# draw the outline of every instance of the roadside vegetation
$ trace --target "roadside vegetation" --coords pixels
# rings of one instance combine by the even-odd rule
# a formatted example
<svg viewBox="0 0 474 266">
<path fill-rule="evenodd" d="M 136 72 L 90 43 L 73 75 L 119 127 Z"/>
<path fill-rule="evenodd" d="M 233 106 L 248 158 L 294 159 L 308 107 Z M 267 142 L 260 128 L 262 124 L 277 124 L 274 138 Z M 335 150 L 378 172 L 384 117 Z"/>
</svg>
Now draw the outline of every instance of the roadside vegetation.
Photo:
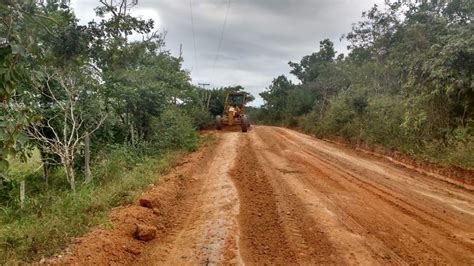
<svg viewBox="0 0 474 266">
<path fill-rule="evenodd" d="M 12 200 L 8 203 L 4 201 L 0 214 L 0 238 L 1 248 L 0 253 L 1 263 L 29 260 L 38 260 L 56 254 L 69 244 L 72 237 L 84 234 L 93 226 L 99 225 L 103 228 L 108 228 L 112 226 L 111 222 L 107 220 L 107 214 L 110 208 L 132 203 L 144 188 L 158 180 L 159 176 L 165 174 L 184 153 L 180 152 L 170 152 L 159 155 L 142 157 L 140 152 L 133 152 L 128 149 L 119 149 L 112 151 L 94 163 L 94 181 L 88 184 L 79 183 L 74 194 L 69 190 L 66 183 L 61 182 L 64 178 L 64 171 L 60 169 L 53 171 L 49 189 L 37 181 L 42 176 L 33 172 L 24 173 L 16 178 L 25 178 L 28 186 L 26 193 L 27 197 L 22 208 L 18 208 L 16 199 L 20 189 L 16 186 L 9 189 Z"/>
<path fill-rule="evenodd" d="M 473 1 L 456 0 L 452 1 L 389 1 L 383 6 L 375 6 L 363 14 L 362 21 L 355 23 L 351 32 L 343 36 L 349 43 L 347 55 L 337 53 L 331 40 L 327 39 L 320 42 L 319 51 L 303 57 L 300 62 L 290 62 L 291 73 L 300 81 L 295 84 L 284 75 L 275 78 L 266 91 L 260 94 L 266 103 L 261 109 L 253 111 L 253 120 L 261 123 L 274 124 L 296 127 L 320 137 L 341 137 L 353 143 L 368 145 L 380 145 L 388 149 L 400 151 L 411 156 L 432 162 L 469 168 L 474 167 L 474 28 L 472 22 L 474 7 Z"/>
<path fill-rule="evenodd" d="M 164 33 L 155 30 L 153 21 L 134 17 L 129 13 L 136 1 L 99 1 L 94 20 L 80 26 L 73 10 L 56 0 L 40 1 L 11 0 L 0 2 L 0 263 L 38 260 L 58 252 L 75 237 L 84 233 L 94 225 L 111 226 L 106 219 L 106 213 L 110 208 L 132 202 L 141 191 L 169 170 L 182 155 L 195 150 L 204 140 L 196 131 L 207 127 L 213 122 L 212 114 L 223 102 L 221 95 L 227 90 L 244 90 L 240 87 L 205 90 L 191 85 L 189 72 L 182 68 L 182 56 L 175 57 L 166 49 Z"/>
</svg>

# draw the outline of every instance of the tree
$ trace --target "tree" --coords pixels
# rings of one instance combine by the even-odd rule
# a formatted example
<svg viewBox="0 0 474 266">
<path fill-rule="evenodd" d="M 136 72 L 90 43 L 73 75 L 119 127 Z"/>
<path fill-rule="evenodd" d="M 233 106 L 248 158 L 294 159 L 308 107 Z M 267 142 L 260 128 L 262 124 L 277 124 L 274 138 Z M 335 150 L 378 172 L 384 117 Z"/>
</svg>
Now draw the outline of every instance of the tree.
<svg viewBox="0 0 474 266">
<path fill-rule="evenodd" d="M 295 88 L 293 84 L 285 75 L 280 75 L 272 81 L 272 84 L 268 87 L 266 91 L 259 94 L 265 102 L 263 108 L 267 110 L 270 116 L 270 121 L 277 121 L 283 119 L 285 116 L 289 92 Z"/>
<path fill-rule="evenodd" d="M 28 136 L 39 144 L 44 151 L 59 156 L 66 173 L 66 179 L 70 185 L 71 189 L 75 192 L 75 178 L 74 163 L 77 152 L 78 146 L 88 134 L 91 134 L 101 126 L 107 115 L 102 115 L 94 125 L 88 125 L 85 123 L 84 114 L 79 104 L 82 97 L 88 97 L 86 89 L 74 75 L 52 70 L 54 71 L 44 71 L 44 78 L 38 79 L 35 89 L 42 95 L 50 99 L 51 106 L 48 108 L 55 109 L 55 115 L 47 118 L 38 118 L 37 122 L 33 123 L 25 129 Z M 39 108 L 45 108 L 45 106 L 39 106 Z"/>
<path fill-rule="evenodd" d="M 17 112 L 9 112 L 10 107 L 9 104 L 10 99 L 15 93 L 17 86 L 20 81 L 20 75 L 18 67 L 18 62 L 25 51 L 25 40 L 27 36 L 21 36 L 17 30 L 18 24 L 17 20 L 21 20 L 26 15 L 25 11 L 30 5 L 15 1 L 0 2 L 0 39 L 0 134 L 0 183 L 9 165 L 7 159 L 8 155 L 14 155 L 23 151 L 24 145 L 16 141 L 21 137 L 21 129 L 28 121 L 28 117 L 25 118 L 23 110 L 16 110 Z"/>
<path fill-rule="evenodd" d="M 299 63 L 289 62 L 289 66 L 293 69 L 289 72 L 294 75 L 303 82 L 307 82 L 314 81 L 319 76 L 320 72 L 328 63 L 332 63 L 336 54 L 334 48 L 334 44 L 328 38 L 320 42 L 320 49 L 319 51 L 308 56 L 304 56 Z"/>
</svg>

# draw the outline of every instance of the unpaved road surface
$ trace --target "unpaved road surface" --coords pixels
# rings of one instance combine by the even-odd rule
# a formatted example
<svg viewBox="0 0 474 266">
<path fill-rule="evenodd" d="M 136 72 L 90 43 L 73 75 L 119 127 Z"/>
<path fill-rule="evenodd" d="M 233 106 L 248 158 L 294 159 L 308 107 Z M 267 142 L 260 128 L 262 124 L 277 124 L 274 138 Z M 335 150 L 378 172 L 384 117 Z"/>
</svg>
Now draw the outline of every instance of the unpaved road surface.
<svg viewBox="0 0 474 266">
<path fill-rule="evenodd" d="M 276 264 L 280 265 L 307 264 L 474 264 L 474 192 L 461 187 L 393 164 L 387 161 L 328 143 L 288 129 L 261 126 L 253 128 L 249 133 L 225 132 L 216 134 L 217 143 L 204 148 L 178 167 L 161 185 L 143 196 L 154 202 L 153 206 L 142 207 L 137 205 L 114 211 L 112 217 L 115 229 L 94 231 L 83 239 L 62 262 L 153 265 L 212 264 Z M 156 238 L 148 243 L 132 238 L 135 223 L 145 223 L 158 229 Z"/>
</svg>

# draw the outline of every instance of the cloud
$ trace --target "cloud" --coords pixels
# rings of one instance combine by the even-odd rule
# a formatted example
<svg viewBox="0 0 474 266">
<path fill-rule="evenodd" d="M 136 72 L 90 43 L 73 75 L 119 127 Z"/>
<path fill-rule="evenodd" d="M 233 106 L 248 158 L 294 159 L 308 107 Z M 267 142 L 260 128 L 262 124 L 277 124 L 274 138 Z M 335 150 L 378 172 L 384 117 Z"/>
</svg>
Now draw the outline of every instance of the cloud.
<svg viewBox="0 0 474 266">
<path fill-rule="evenodd" d="M 244 85 L 257 99 L 254 104 L 259 105 L 262 101 L 258 94 L 266 88 L 276 76 L 282 74 L 289 75 L 288 61 L 299 61 L 302 57 L 319 49 L 319 41 L 329 38 L 333 41 L 338 52 L 346 52 L 346 43 L 339 40 L 341 35 L 350 31 L 351 25 L 359 20 L 361 13 L 375 4 L 383 4 L 383 0 L 247 0 L 232 0 L 220 52 L 216 57 L 219 41 L 229 0 L 192 0 L 192 4 L 196 42 L 196 56 L 194 51 L 190 4 L 190 0 L 139 0 L 132 14 L 154 19 L 157 30 L 167 30 L 166 46 L 173 54 L 178 55 L 180 45 L 183 44 L 184 67 L 190 71 L 193 83 L 206 82 L 215 87 L 231 85 Z M 72 0 L 72 6 L 83 24 L 94 17 L 93 9 L 97 4 L 98 0 Z"/>
</svg>

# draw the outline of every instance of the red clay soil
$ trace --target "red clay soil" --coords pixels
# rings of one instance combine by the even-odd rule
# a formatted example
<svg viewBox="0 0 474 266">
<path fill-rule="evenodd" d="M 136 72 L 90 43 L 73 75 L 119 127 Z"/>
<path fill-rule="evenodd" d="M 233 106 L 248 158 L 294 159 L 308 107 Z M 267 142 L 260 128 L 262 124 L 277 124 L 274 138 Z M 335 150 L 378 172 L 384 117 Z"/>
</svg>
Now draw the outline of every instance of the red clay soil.
<svg viewBox="0 0 474 266">
<path fill-rule="evenodd" d="M 236 163 L 230 173 L 231 176 L 238 189 L 241 208 L 238 218 L 240 227 L 240 241 L 241 253 L 244 258 L 248 258 L 247 263 L 257 264 L 264 261 L 273 264 L 284 264 L 288 261 L 296 261 L 296 256 L 292 249 L 290 249 L 291 244 L 285 236 L 285 230 L 282 217 L 276 203 L 276 195 L 271 186 L 267 177 L 256 160 L 255 151 L 248 149 L 249 145 L 249 138 L 242 138 L 238 148 L 238 155 Z"/>
<path fill-rule="evenodd" d="M 161 179 L 159 183 L 144 193 L 140 199 L 133 205 L 112 209 L 109 216 L 112 229 L 95 229 L 83 237 L 76 239 L 74 245 L 68 248 L 67 252 L 47 262 L 49 264 L 81 264 L 85 265 L 96 264 L 129 264 L 138 259 L 143 252 L 147 250 L 149 242 L 137 240 L 134 236 L 138 225 L 149 226 L 156 228 L 156 238 L 162 238 L 172 232 L 182 222 L 180 218 L 186 210 L 187 199 L 183 195 L 188 193 L 197 181 L 191 176 L 195 171 L 199 171 L 202 162 L 209 160 L 209 156 L 214 152 L 215 144 L 207 143 L 195 153 L 188 156 L 181 161 L 171 174 Z"/>
<path fill-rule="evenodd" d="M 300 264 L 440 264 L 474 265 L 474 192 L 434 176 L 429 176 L 384 159 L 310 137 L 289 129 L 258 126 L 247 133 L 233 132 L 217 132 L 218 143 L 203 148 L 188 158 L 158 185 L 143 195 L 142 200 L 131 206 L 115 209 L 111 213 L 113 229 L 97 229 L 82 238 L 60 259 L 53 261 L 57 263 L 166 265 L 211 264 L 289 265 Z M 152 230 L 156 237 L 150 241 L 137 240 L 136 226 L 142 227 L 145 239 Z"/>
<path fill-rule="evenodd" d="M 448 182 L 461 186 L 469 190 L 474 191 L 474 169 L 468 169 L 455 166 L 444 166 L 437 164 L 417 159 L 395 150 L 390 150 L 378 145 L 375 145 L 370 147 L 364 144 L 359 144 L 354 147 L 357 150 L 370 155 L 386 159 L 391 162 L 419 172 L 427 176 L 443 179 Z M 336 145 L 351 148 L 355 146 L 342 138 L 333 138 L 331 139 L 323 139 L 326 141 Z"/>
</svg>

